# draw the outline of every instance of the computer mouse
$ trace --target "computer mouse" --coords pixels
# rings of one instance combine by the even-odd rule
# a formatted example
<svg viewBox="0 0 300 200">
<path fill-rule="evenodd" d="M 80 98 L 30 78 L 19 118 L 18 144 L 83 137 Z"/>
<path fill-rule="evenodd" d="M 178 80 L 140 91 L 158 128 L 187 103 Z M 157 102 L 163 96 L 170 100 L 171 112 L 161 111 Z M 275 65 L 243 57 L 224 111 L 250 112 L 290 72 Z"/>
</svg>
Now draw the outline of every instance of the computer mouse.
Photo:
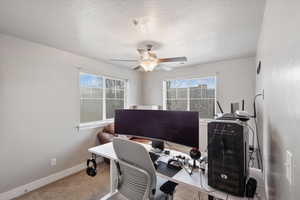
<svg viewBox="0 0 300 200">
<path fill-rule="evenodd" d="M 166 155 L 170 155 L 170 151 L 169 150 L 165 150 L 164 152 Z"/>
</svg>

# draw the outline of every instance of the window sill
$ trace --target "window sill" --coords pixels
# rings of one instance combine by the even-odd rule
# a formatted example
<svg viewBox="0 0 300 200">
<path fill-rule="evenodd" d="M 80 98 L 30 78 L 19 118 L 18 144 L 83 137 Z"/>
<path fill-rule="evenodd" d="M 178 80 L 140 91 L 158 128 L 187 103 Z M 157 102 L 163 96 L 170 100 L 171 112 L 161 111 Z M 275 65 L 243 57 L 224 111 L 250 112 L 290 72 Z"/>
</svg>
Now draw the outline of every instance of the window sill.
<svg viewBox="0 0 300 200">
<path fill-rule="evenodd" d="M 199 120 L 200 124 L 206 124 L 214 119 L 201 119 Z"/>
<path fill-rule="evenodd" d="M 114 119 L 106 119 L 108 120 L 104 120 L 95 122 L 87 123 L 83 123 L 79 125 L 76 127 L 78 131 L 83 130 L 99 128 L 103 127 L 109 124 L 114 122 Z M 208 125 L 206 124 L 214 119 L 201 119 L 199 120 L 200 124 Z"/>
<path fill-rule="evenodd" d="M 109 124 L 114 122 L 114 119 L 106 119 L 108 120 L 96 121 L 98 122 L 83 123 L 78 126 L 77 125 L 77 129 L 78 131 L 82 130 L 91 129 L 103 127 Z"/>
</svg>

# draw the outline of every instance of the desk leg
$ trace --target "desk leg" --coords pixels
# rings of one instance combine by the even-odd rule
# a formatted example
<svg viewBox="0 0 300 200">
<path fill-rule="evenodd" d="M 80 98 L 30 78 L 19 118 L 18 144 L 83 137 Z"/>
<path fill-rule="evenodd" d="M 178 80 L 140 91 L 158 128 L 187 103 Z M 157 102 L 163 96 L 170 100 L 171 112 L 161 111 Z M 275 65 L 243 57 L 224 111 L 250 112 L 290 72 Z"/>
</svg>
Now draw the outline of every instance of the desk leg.
<svg viewBox="0 0 300 200">
<path fill-rule="evenodd" d="M 117 178 L 118 178 L 117 174 L 117 170 L 115 162 L 112 160 L 110 160 L 110 192 L 112 193 L 116 191 L 117 187 Z"/>
</svg>

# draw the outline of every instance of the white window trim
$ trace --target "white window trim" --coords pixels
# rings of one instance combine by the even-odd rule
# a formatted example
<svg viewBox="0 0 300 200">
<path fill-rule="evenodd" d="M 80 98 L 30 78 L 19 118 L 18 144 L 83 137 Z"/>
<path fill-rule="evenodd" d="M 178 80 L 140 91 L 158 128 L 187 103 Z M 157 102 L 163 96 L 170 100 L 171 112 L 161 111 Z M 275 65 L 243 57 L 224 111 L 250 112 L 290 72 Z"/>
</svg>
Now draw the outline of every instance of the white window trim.
<svg viewBox="0 0 300 200">
<path fill-rule="evenodd" d="M 167 85 L 166 84 L 167 80 L 164 80 L 163 83 L 163 96 L 162 94 L 163 98 L 163 110 L 167 110 L 167 105 L 166 101 L 167 97 L 167 91 L 166 93 L 167 89 Z"/>
<path fill-rule="evenodd" d="M 184 77 L 186 78 L 167 79 L 163 80 L 163 99 L 163 110 L 167 110 L 167 86 L 166 82 L 168 81 L 177 80 L 186 80 L 201 79 L 214 77 L 215 79 L 216 84 L 215 93 L 215 113 L 216 115 L 217 107 L 217 101 L 218 79 L 218 73 L 214 74 L 216 75 L 203 76 L 196 78 L 190 78 Z M 208 122 L 214 119 L 206 118 L 201 118 L 200 121 L 204 122 Z M 188 112 L 190 109 L 190 104 L 188 100 Z M 189 93 L 189 88 L 188 90 L 188 95 Z"/>
<path fill-rule="evenodd" d="M 106 96 L 106 86 L 105 82 L 107 78 L 108 79 L 119 80 L 124 81 L 125 85 L 124 86 L 125 91 L 124 92 L 124 108 L 128 108 L 128 98 L 129 80 L 127 79 L 117 78 L 115 77 L 102 75 L 98 73 L 88 72 L 83 71 L 79 71 L 79 91 L 80 89 L 80 74 L 88 74 L 100 77 L 102 77 L 103 90 L 102 105 L 103 106 L 102 111 L 102 116 L 103 120 L 88 122 L 81 123 L 79 122 L 79 125 L 76 127 L 78 131 L 80 130 L 98 128 L 103 127 L 106 125 L 114 122 L 114 118 L 106 118 L 106 100 L 105 102 Z M 80 94 L 79 96 L 79 109 L 80 107 Z M 80 110 L 79 112 L 79 120 L 80 122 Z"/>
<path fill-rule="evenodd" d="M 108 120 L 94 121 L 95 122 L 80 123 L 79 126 L 75 127 L 79 130 L 91 129 L 103 127 L 109 124 L 114 122 L 114 119 L 106 119 Z"/>
</svg>

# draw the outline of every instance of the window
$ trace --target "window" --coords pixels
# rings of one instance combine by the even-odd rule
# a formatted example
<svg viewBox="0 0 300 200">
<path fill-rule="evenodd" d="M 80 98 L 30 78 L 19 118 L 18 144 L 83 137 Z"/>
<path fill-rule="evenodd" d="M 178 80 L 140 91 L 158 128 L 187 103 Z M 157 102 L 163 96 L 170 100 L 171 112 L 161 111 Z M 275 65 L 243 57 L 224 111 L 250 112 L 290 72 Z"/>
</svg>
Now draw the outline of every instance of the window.
<svg viewBox="0 0 300 200">
<path fill-rule="evenodd" d="M 114 118 L 115 110 L 117 109 L 121 109 L 125 107 L 124 105 L 125 89 L 125 82 L 121 80 L 106 79 L 106 99 L 105 97 L 106 105 L 106 118 Z"/>
<path fill-rule="evenodd" d="M 95 122 L 114 118 L 114 113 L 116 109 L 120 109 L 125 108 L 126 104 L 126 86 L 127 81 L 118 79 L 109 78 L 102 76 L 84 73 L 80 73 L 80 123 Z"/>
<path fill-rule="evenodd" d="M 164 89 L 165 95 L 164 104 L 164 108 L 168 110 L 194 111 L 198 111 L 201 118 L 213 118 L 215 113 L 216 93 L 216 77 L 206 77 L 208 78 L 203 78 L 184 80 L 174 80 L 164 81 Z"/>
</svg>

